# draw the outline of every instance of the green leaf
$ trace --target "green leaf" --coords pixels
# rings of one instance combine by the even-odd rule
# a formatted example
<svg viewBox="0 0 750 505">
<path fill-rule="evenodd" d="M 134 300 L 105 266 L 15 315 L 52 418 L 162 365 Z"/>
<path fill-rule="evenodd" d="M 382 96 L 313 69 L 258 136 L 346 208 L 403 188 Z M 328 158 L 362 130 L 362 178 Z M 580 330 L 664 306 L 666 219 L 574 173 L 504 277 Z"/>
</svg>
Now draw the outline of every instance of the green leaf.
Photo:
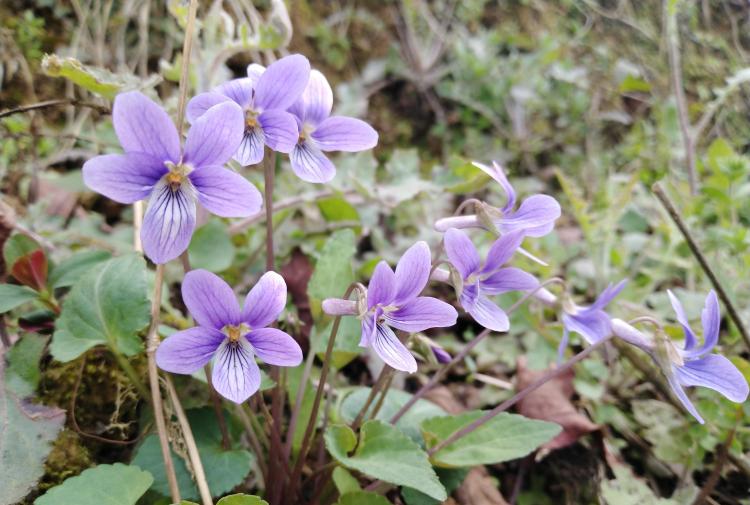
<svg viewBox="0 0 750 505">
<path fill-rule="evenodd" d="M 355 207 L 351 204 L 342 196 L 331 196 L 333 197 L 324 198 L 317 201 L 317 204 L 325 220 L 330 222 L 343 221 L 359 221 L 359 215 Z"/>
<path fill-rule="evenodd" d="M 51 449 L 51 444 L 56 438 L 65 421 L 65 412 L 61 409 L 32 404 L 18 399 L 15 393 L 6 388 L 4 379 L 6 371 L 2 358 L 0 356 L 0 474 L 2 481 L 0 496 L 0 505 L 10 505 L 16 503 L 29 493 L 38 480 L 44 473 L 44 463 Z"/>
<path fill-rule="evenodd" d="M 375 493 L 363 491 L 357 491 L 342 495 L 336 505 L 389 505 L 392 503 L 383 496 Z"/>
<path fill-rule="evenodd" d="M 332 471 L 332 479 L 336 488 L 340 495 L 361 491 L 361 488 L 358 481 L 349 471 L 342 467 L 338 466 Z"/>
<path fill-rule="evenodd" d="M 202 268 L 214 272 L 220 272 L 226 270 L 231 266 L 236 254 L 235 246 L 233 244 L 225 226 L 221 221 L 214 219 L 197 229 L 191 240 L 188 250 L 191 262 L 193 268 Z"/>
<path fill-rule="evenodd" d="M 358 356 L 362 350 L 359 345 L 361 337 L 361 324 L 359 320 L 353 317 L 343 317 L 341 321 L 334 345 L 331 363 L 336 369 L 341 369 Z M 312 347 L 314 351 L 323 361 L 333 324 L 332 320 L 327 326 L 321 330 L 314 326 L 311 333 Z"/>
<path fill-rule="evenodd" d="M 60 317 L 57 322 L 50 350 L 55 359 L 64 362 L 73 360 L 90 348 L 99 345 L 106 345 L 114 352 L 130 355 L 136 354 L 142 350 L 142 343 L 137 333 L 150 322 L 150 305 L 147 294 L 146 265 L 143 257 L 134 253 L 125 256 L 114 258 L 98 265 L 95 269 L 87 274 L 73 287 L 65 300 Z"/>
<path fill-rule="evenodd" d="M 437 468 L 436 472 L 441 482 L 444 486 L 448 495 L 451 495 L 454 491 L 460 487 L 469 471 L 469 468 Z M 440 502 L 428 496 L 421 492 L 409 487 L 404 487 L 401 491 L 401 495 L 407 505 L 440 505 Z"/>
<path fill-rule="evenodd" d="M 351 261 L 356 251 L 355 234 L 350 228 L 334 231 L 325 243 L 318 258 L 315 268 L 308 285 L 308 295 L 319 302 L 326 298 L 333 297 L 341 297 L 354 279 Z"/>
<path fill-rule="evenodd" d="M 310 418 L 314 401 L 315 391 L 309 380 L 304 386 L 305 391 L 303 397 L 300 409 L 299 417 L 295 429 L 292 446 L 295 453 L 300 449 L 307 423 Z M 291 367 L 287 369 L 287 379 L 286 384 L 289 406 L 295 406 L 301 380 L 304 372 L 304 366 L 298 367 Z"/>
<path fill-rule="evenodd" d="M 447 415 L 444 410 L 428 400 L 420 399 L 396 422 L 396 427 L 416 442 L 421 443 L 422 439 L 420 428 L 423 421 L 430 418 Z M 359 387 L 345 397 L 340 408 L 340 414 L 345 423 L 351 423 L 358 415 L 370 393 L 370 387 Z M 388 392 L 376 418 L 383 421 L 388 422 L 409 399 L 413 396 L 406 392 L 392 389 Z M 372 404 L 370 409 L 375 408 Z"/>
<path fill-rule="evenodd" d="M 3 247 L 3 257 L 8 270 L 12 267 L 19 258 L 41 248 L 41 247 L 36 241 L 25 235 L 18 233 L 11 236 L 5 243 Z"/>
<path fill-rule="evenodd" d="M 188 409 L 187 414 L 205 471 L 209 488 L 214 495 L 221 495 L 232 490 L 244 480 L 252 468 L 254 456 L 243 448 L 234 440 L 231 450 L 224 450 L 222 446 L 221 434 L 212 408 Z M 137 449 L 132 463 L 152 473 L 154 477 L 153 490 L 165 496 L 169 496 L 169 489 L 164 469 L 158 437 L 150 434 Z M 184 460 L 173 452 L 172 456 L 179 486 L 182 497 L 189 500 L 199 498 L 199 494 Z"/>
<path fill-rule="evenodd" d="M 5 313 L 27 302 L 34 300 L 38 297 L 38 293 L 29 287 L 12 284 L 0 284 L 0 313 Z"/>
<path fill-rule="evenodd" d="M 627 75 L 622 81 L 619 86 L 619 90 L 621 93 L 642 92 L 646 93 L 651 91 L 652 87 L 647 81 L 639 77 L 631 75 Z"/>
<path fill-rule="evenodd" d="M 353 431 L 346 425 L 331 425 L 326 432 L 325 439 L 327 449 L 336 460 L 348 468 L 364 473 L 370 477 L 398 485 L 407 486 L 417 489 L 438 500 L 445 500 L 448 496 L 429 462 L 427 455 L 419 446 L 396 428 L 377 420 L 371 420 L 362 425 L 359 445 Z"/>
<path fill-rule="evenodd" d="M 43 495 L 34 501 L 34 505 L 134 505 L 141 496 L 146 492 L 153 481 L 151 474 L 135 466 L 130 466 L 120 463 L 99 465 L 86 470 L 77 476 L 66 479 L 63 483 L 50 489 Z"/>
<path fill-rule="evenodd" d="M 60 263 L 53 268 L 49 278 L 49 284 L 54 288 L 68 287 L 74 285 L 83 275 L 89 271 L 96 265 L 111 258 L 111 254 L 106 251 L 84 251 L 73 255 Z"/>
<path fill-rule="evenodd" d="M 37 388 L 41 375 L 39 365 L 48 337 L 35 334 L 26 334 L 9 349 L 6 357 L 8 365 L 5 372 L 6 389 L 20 397 L 31 396 Z"/>
<path fill-rule="evenodd" d="M 255 495 L 238 494 L 234 494 L 223 497 L 219 500 L 216 505 L 268 505 L 268 502 Z"/>
<path fill-rule="evenodd" d="M 561 430 L 559 425 L 544 421 L 528 419 L 520 415 L 501 413 L 474 431 L 441 449 L 430 457 L 436 466 L 451 467 L 473 466 L 498 463 L 523 457 L 556 436 Z M 422 422 L 422 432 L 427 447 L 431 448 L 451 435 L 484 415 L 483 411 L 473 411 L 458 415 L 433 418 Z M 490 439 L 493 443 L 487 443 Z"/>
<path fill-rule="evenodd" d="M 651 489 L 642 480 L 637 478 L 629 469 L 621 465 L 612 467 L 616 478 L 612 480 L 603 480 L 601 484 L 601 491 L 602 497 L 607 505 L 677 505 L 678 502 L 671 499 L 665 499 L 657 497 Z"/>
<path fill-rule="evenodd" d="M 105 69 L 82 64 L 79 60 L 72 57 L 60 57 L 53 54 L 44 56 L 41 65 L 43 72 L 47 75 L 53 77 L 62 77 L 85 89 L 108 99 L 113 99 L 119 92 L 129 89 L 142 89 L 154 86 L 162 79 L 156 75 L 145 79 L 141 79 L 131 74 L 115 74 Z"/>
</svg>

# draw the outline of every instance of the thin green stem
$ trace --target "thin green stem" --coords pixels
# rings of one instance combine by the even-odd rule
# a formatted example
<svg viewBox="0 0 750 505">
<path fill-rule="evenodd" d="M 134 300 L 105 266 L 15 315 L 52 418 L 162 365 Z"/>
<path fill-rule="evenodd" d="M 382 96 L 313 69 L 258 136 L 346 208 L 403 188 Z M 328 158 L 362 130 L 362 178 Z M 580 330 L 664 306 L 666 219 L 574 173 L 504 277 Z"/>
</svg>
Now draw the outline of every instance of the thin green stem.
<svg viewBox="0 0 750 505">
<path fill-rule="evenodd" d="M 289 495 L 289 500 L 295 500 L 300 491 L 299 482 L 302 470 L 310 445 L 312 436 L 317 420 L 318 412 L 327 381 L 330 368 L 335 340 L 340 326 L 341 316 L 336 316 L 333 323 L 327 346 L 320 377 L 309 419 L 304 433 L 298 456 L 293 469 L 290 481 L 291 491 Z M 353 290 L 357 288 L 356 282 L 349 286 L 344 295 L 344 299 L 348 299 Z"/>
<path fill-rule="evenodd" d="M 368 410 L 378 393 L 388 381 L 393 369 L 389 365 L 385 364 L 378 377 L 373 385 L 367 398 L 364 404 L 357 415 L 352 424 L 352 429 L 356 431 L 360 426 L 366 415 Z"/>
</svg>

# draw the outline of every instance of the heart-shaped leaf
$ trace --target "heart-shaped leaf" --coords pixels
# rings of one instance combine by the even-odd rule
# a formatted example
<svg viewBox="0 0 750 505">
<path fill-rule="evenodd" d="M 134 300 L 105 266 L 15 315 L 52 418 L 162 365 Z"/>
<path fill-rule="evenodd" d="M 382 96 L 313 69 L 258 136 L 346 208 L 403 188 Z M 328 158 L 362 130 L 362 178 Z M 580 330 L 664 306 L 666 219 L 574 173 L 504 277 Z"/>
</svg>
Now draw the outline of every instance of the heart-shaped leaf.
<svg viewBox="0 0 750 505">
<path fill-rule="evenodd" d="M 431 456 L 431 460 L 436 466 L 451 467 L 460 467 L 499 463 L 523 457 L 553 438 L 561 431 L 560 426 L 549 422 L 529 419 L 515 414 L 501 413 L 475 430 L 441 449 Z M 427 448 L 431 448 L 484 415 L 483 411 L 472 411 L 453 416 L 446 416 L 429 419 L 422 423 L 422 431 Z"/>
<path fill-rule="evenodd" d="M 362 426 L 359 444 L 354 432 L 347 425 L 331 425 L 325 433 L 326 446 L 333 457 L 346 467 L 363 473 L 371 477 L 402 486 L 406 486 L 417 489 L 434 498 L 441 501 L 447 498 L 446 492 L 430 464 L 426 453 L 414 442 L 395 427 L 376 420 L 370 420 Z"/>
<path fill-rule="evenodd" d="M 65 480 L 62 484 L 52 488 L 43 495 L 35 500 L 34 505 L 103 505 L 134 505 L 141 496 L 146 492 L 153 481 L 151 474 L 135 466 L 130 466 L 119 463 L 100 465 L 86 470 L 79 475 Z"/>
<path fill-rule="evenodd" d="M 98 265 L 81 279 L 71 290 L 65 300 L 60 318 L 58 320 L 50 349 L 52 354 L 57 360 L 65 362 L 75 359 L 88 349 L 97 345 L 105 345 L 116 352 L 132 356 L 142 350 L 142 343 L 137 333 L 148 324 L 150 319 L 150 306 L 147 294 L 146 265 L 141 255 L 129 254 L 121 257 L 114 258 Z"/>
</svg>

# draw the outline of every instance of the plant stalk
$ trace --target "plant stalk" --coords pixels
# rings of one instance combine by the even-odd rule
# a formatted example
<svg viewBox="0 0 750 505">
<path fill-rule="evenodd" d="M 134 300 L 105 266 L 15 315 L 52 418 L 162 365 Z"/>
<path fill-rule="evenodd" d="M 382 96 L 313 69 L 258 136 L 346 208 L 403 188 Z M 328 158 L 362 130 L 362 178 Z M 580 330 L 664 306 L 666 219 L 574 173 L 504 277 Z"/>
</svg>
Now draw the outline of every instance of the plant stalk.
<svg viewBox="0 0 750 505">
<path fill-rule="evenodd" d="M 551 370 L 528 386 L 509 399 L 501 403 L 478 419 L 461 429 L 455 432 L 447 438 L 429 449 L 428 454 L 431 456 L 447 446 L 455 442 L 480 428 L 499 414 L 505 411 L 549 381 L 567 371 L 594 351 L 612 338 L 612 334 L 583 350 L 555 369 Z"/>
<path fill-rule="evenodd" d="M 739 331 L 748 350 L 750 350 L 750 336 L 736 308 L 707 260 L 675 206 L 661 185 L 657 182 L 652 187 L 653 192 L 665 209 L 682 234 L 689 248 L 720 297 L 725 306 L 730 317 Z"/>
<path fill-rule="evenodd" d="M 155 353 L 159 343 L 159 338 L 157 332 L 159 321 L 162 288 L 164 273 L 164 265 L 160 264 L 156 266 L 156 275 L 151 308 L 151 324 L 149 328 L 147 339 L 147 348 L 148 370 L 154 416 L 167 478 L 173 503 L 180 503 L 181 499 L 174 466 L 170 449 L 163 408 L 158 372 L 155 357 Z"/>
<path fill-rule="evenodd" d="M 199 452 L 186 415 L 182 406 L 170 377 L 165 375 L 166 387 L 177 418 L 180 425 L 195 479 L 203 505 L 213 505 L 212 497 L 208 487 L 204 469 L 201 461 Z"/>
</svg>

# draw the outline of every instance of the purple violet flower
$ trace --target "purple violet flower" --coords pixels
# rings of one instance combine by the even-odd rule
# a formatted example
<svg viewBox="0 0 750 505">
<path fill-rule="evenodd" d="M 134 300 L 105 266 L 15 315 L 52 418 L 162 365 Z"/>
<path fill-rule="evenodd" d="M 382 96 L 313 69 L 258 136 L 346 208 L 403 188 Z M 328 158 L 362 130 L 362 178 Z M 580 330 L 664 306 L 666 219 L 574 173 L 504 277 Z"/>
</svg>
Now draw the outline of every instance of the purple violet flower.
<svg viewBox="0 0 750 505">
<path fill-rule="evenodd" d="M 533 276 L 515 267 L 503 267 L 519 247 L 524 237 L 522 233 L 517 231 L 500 237 L 492 245 L 483 264 L 473 243 L 463 231 L 451 227 L 444 235 L 445 250 L 451 263 L 459 273 L 461 281 L 459 286 L 455 286 L 462 306 L 479 324 L 494 331 L 503 332 L 509 330 L 509 320 L 507 314 L 487 297 L 515 290 L 525 291 L 535 289 L 540 282 Z"/>
<path fill-rule="evenodd" d="M 123 204 L 130 204 L 149 197 L 149 203 L 144 217 L 141 238 L 146 255 L 155 263 L 166 263 L 186 251 L 196 224 L 196 200 L 214 214 L 224 217 L 246 217 L 259 213 L 262 202 L 260 191 L 242 176 L 223 167 L 242 140 L 243 118 L 241 109 L 235 103 L 223 103 L 210 108 L 190 129 L 183 149 L 175 126 L 165 111 L 157 104 L 139 92 L 133 91 L 117 95 L 113 107 L 113 125 L 125 154 L 112 154 L 97 156 L 87 161 L 83 167 L 83 178 L 86 185 L 93 190 Z"/>
<path fill-rule="evenodd" d="M 684 387 L 703 386 L 718 392 L 731 401 L 741 403 L 747 399 L 750 388 L 743 375 L 732 362 L 723 356 L 710 353 L 718 343 L 721 319 L 718 298 L 712 289 L 707 296 L 701 316 L 704 342 L 697 348 L 697 338 L 690 326 L 689 321 L 681 304 L 670 290 L 668 294 L 678 322 L 682 326 L 685 338 L 682 348 L 678 348 L 673 341 L 664 335 L 656 339 L 648 337 L 623 321 L 612 321 L 617 336 L 649 353 L 662 370 L 666 377 L 671 388 L 686 410 L 702 424 L 704 420 L 686 394 Z"/>
<path fill-rule="evenodd" d="M 244 113 L 244 135 L 238 149 L 233 154 L 234 159 L 244 166 L 260 163 L 264 156 L 264 145 L 278 152 L 290 153 L 297 143 L 298 137 L 298 130 L 296 118 L 287 111 L 297 100 L 306 88 L 310 74 L 310 66 L 307 58 L 298 54 L 283 57 L 265 69 L 261 65 L 253 64 L 247 68 L 248 77 L 231 80 L 217 87 L 213 91 L 199 94 L 192 98 L 187 106 L 187 117 L 192 123 L 214 105 L 228 101 L 232 101 L 239 105 Z"/>
<path fill-rule="evenodd" d="M 312 69 L 308 84 L 301 96 L 289 110 L 296 118 L 298 129 L 298 140 L 290 155 L 291 166 L 296 175 L 305 181 L 315 183 L 329 182 L 336 175 L 336 168 L 323 151 L 338 151 L 355 152 L 373 148 L 378 143 L 378 134 L 369 124 L 356 118 L 337 116 L 330 117 L 333 103 L 333 94 L 328 82 L 321 72 Z"/>
<path fill-rule="evenodd" d="M 570 332 L 579 333 L 589 344 L 593 344 L 608 336 L 612 333 L 611 318 L 603 309 L 625 288 L 627 278 L 614 285 L 610 284 L 590 306 L 580 306 L 576 304 L 569 298 L 563 302 L 563 312 L 562 316 L 563 328 L 563 336 L 558 349 L 558 356 L 562 357 L 564 350 L 568 344 Z"/>
<path fill-rule="evenodd" d="M 162 342 L 156 351 L 156 360 L 159 367 L 165 371 L 181 374 L 191 374 L 202 368 L 213 359 L 212 384 L 222 396 L 236 403 L 242 403 L 259 389 L 261 377 L 259 368 L 255 360 L 256 355 L 268 364 L 280 366 L 298 366 L 302 360 L 302 352 L 296 341 L 288 334 L 278 329 L 266 327 L 276 320 L 286 304 L 286 285 L 282 277 L 274 272 L 266 272 L 248 294 L 241 308 L 230 286 L 219 277 L 205 270 L 193 270 L 185 276 L 182 286 L 183 300 L 198 326 L 173 334 Z"/>
<path fill-rule="evenodd" d="M 383 260 L 376 266 L 368 287 L 366 299 L 360 308 L 358 303 L 337 299 L 328 299 L 323 302 L 323 310 L 330 315 L 357 315 L 361 320 L 362 334 L 359 346 L 373 348 L 380 358 L 395 369 L 411 373 L 417 371 L 417 363 L 414 357 L 390 327 L 413 333 L 436 327 L 448 327 L 454 325 L 457 319 L 457 312 L 451 305 L 432 297 L 419 296 L 429 280 L 431 263 L 429 246 L 421 240 L 408 249 L 399 261 L 395 273 Z"/>
<path fill-rule="evenodd" d="M 472 163 L 489 175 L 500 184 L 506 194 L 506 203 L 500 210 L 500 215 L 493 220 L 496 227 L 501 234 L 517 231 L 522 231 L 526 236 L 541 237 L 551 232 L 554 228 L 554 224 L 561 214 L 560 204 L 551 196 L 540 194 L 533 195 L 523 200 L 519 208 L 515 210 L 516 200 L 516 193 L 500 165 L 493 161 L 492 167 L 476 162 Z"/>
</svg>

